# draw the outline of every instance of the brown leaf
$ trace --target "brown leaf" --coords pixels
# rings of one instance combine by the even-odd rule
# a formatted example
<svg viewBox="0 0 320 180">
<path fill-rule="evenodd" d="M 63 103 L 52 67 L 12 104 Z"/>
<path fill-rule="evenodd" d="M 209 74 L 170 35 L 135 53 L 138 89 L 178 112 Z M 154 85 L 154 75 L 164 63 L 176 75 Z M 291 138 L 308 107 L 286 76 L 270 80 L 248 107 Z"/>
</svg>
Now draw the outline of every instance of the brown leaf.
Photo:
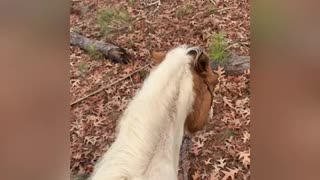
<svg viewBox="0 0 320 180">
<path fill-rule="evenodd" d="M 193 180 L 199 180 L 201 176 L 200 172 L 197 170 L 192 176 Z"/>
<path fill-rule="evenodd" d="M 248 151 L 243 151 L 239 152 L 239 161 L 240 159 L 242 163 L 246 168 L 249 164 L 250 166 L 250 150 Z"/>
<path fill-rule="evenodd" d="M 239 172 L 240 171 L 236 168 L 237 169 L 226 168 L 230 171 L 222 171 L 224 170 L 220 171 L 224 174 L 224 178 L 223 176 L 222 180 L 227 180 L 230 176 L 231 180 L 235 179 L 234 178 L 235 174 Z"/>
</svg>

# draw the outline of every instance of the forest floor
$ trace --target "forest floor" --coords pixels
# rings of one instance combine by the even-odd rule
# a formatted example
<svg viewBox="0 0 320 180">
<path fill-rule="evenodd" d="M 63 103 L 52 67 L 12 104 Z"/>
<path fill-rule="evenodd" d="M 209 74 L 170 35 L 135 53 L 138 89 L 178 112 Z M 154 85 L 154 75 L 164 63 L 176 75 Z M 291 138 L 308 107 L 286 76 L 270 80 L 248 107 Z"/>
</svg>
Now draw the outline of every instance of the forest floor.
<svg viewBox="0 0 320 180">
<path fill-rule="evenodd" d="M 223 33 L 225 42 L 228 46 L 228 50 L 240 55 L 249 55 L 250 45 L 250 31 L 249 0 L 160 0 L 161 4 L 153 3 L 158 0 L 72 0 L 70 20 L 70 31 L 76 32 L 89 38 L 113 43 L 125 49 L 130 55 L 131 64 L 115 64 L 102 57 L 95 50 L 82 51 L 78 47 L 70 46 L 70 93 L 72 102 L 102 87 L 113 83 L 137 70 L 151 62 L 149 51 L 166 51 L 179 44 L 193 44 L 208 49 L 212 43 L 212 36 L 217 33 Z M 250 91 L 249 70 L 240 76 L 229 76 L 225 74 L 223 69 L 219 68 L 216 72 L 219 76 L 219 83 L 215 89 L 214 108 L 213 117 L 203 131 L 197 133 L 191 138 L 192 144 L 189 150 L 187 162 L 189 170 L 189 179 L 219 180 L 236 179 L 249 179 L 250 175 L 249 169 L 250 165 Z M 73 174 L 90 174 L 96 161 L 109 147 L 115 139 L 115 128 L 119 117 L 136 91 L 141 87 L 144 79 L 148 74 L 152 67 L 151 65 L 107 88 L 103 91 L 76 104 L 71 107 L 71 124 L 70 129 L 71 151 L 71 169 Z M 178 178 L 182 180 L 182 174 L 180 169 Z"/>
</svg>

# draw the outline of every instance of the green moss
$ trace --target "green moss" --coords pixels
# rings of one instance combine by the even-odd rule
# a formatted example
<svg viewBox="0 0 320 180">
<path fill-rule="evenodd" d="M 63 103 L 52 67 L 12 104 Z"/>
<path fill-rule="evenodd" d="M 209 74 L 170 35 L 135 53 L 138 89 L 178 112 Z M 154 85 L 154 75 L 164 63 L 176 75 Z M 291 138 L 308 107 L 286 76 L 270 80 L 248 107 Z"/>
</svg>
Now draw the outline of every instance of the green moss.
<svg viewBox="0 0 320 180">
<path fill-rule="evenodd" d="M 127 0 L 127 1 L 129 5 L 129 6 L 133 6 L 135 4 L 136 0 Z"/>
<path fill-rule="evenodd" d="M 80 62 L 78 65 L 78 67 L 77 67 L 79 72 L 80 72 L 81 75 L 83 75 L 87 73 L 89 69 L 88 65 L 84 62 Z"/>
<path fill-rule="evenodd" d="M 86 49 L 88 54 L 91 58 L 96 60 L 103 59 L 103 54 L 102 56 L 101 52 L 98 51 L 95 46 L 91 45 L 93 46 L 90 46 Z"/>
<path fill-rule="evenodd" d="M 226 130 L 220 134 L 220 138 L 219 139 L 220 141 L 224 141 L 228 139 L 232 136 L 233 136 L 237 135 L 231 130 L 227 130 L 229 129 Z"/>
</svg>

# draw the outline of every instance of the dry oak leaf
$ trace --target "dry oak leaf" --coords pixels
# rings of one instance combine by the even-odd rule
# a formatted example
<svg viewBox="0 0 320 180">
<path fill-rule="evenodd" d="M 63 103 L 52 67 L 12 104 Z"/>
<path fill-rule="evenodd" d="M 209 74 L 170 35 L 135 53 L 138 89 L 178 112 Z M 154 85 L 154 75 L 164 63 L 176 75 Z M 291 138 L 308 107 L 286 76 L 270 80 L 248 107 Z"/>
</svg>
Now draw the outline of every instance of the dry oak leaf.
<svg viewBox="0 0 320 180">
<path fill-rule="evenodd" d="M 224 116 L 221 120 L 222 122 L 227 123 L 228 123 L 229 119 L 229 118 Z"/>
<path fill-rule="evenodd" d="M 239 119 L 235 119 L 231 122 L 236 126 L 241 126 L 241 123 Z"/>
<path fill-rule="evenodd" d="M 204 146 L 204 141 L 202 141 L 202 142 L 198 140 L 195 144 L 196 147 L 201 148 Z"/>
<path fill-rule="evenodd" d="M 129 66 L 123 70 L 126 74 L 130 74 L 133 70 L 133 67 L 131 66 Z"/>
<path fill-rule="evenodd" d="M 84 142 L 87 144 L 91 144 L 94 145 L 97 141 L 99 137 L 100 136 L 87 136 L 84 138 Z"/>
<path fill-rule="evenodd" d="M 223 98 L 224 106 L 226 106 L 226 105 L 230 107 L 231 108 L 233 108 L 232 101 L 230 100 L 225 96 Z"/>
<path fill-rule="evenodd" d="M 80 152 L 76 152 L 73 156 L 72 158 L 76 160 L 82 159 L 81 158 L 82 154 Z"/>
<path fill-rule="evenodd" d="M 243 137 L 242 138 L 244 143 L 245 143 L 250 140 L 250 133 L 249 133 L 246 131 L 243 132 Z"/>
<path fill-rule="evenodd" d="M 235 103 L 237 107 L 242 107 L 248 103 L 249 103 L 249 98 L 247 97 L 243 98 L 245 99 L 240 99 L 235 102 Z"/>
<path fill-rule="evenodd" d="M 225 71 L 223 67 L 219 66 L 218 65 L 218 69 L 213 71 L 219 75 L 217 76 L 223 76 L 225 73 Z"/>
<path fill-rule="evenodd" d="M 249 151 L 245 151 L 239 152 L 239 159 L 246 168 L 249 164 L 250 166 L 250 149 Z"/>
<path fill-rule="evenodd" d="M 197 156 L 197 154 L 198 156 L 200 151 L 198 147 L 194 146 L 192 146 L 191 151 L 191 153 Z"/>
<path fill-rule="evenodd" d="M 213 164 L 211 162 L 212 158 L 209 158 L 203 162 L 207 165 L 210 164 Z"/>
<path fill-rule="evenodd" d="M 228 180 L 229 176 L 231 179 L 232 180 L 233 180 L 236 173 L 237 173 L 240 171 L 237 169 L 226 168 L 230 171 L 224 171 L 222 170 L 223 175 L 224 173 L 224 178 L 223 176 L 222 180 Z"/>
<path fill-rule="evenodd" d="M 202 141 L 206 141 L 207 139 L 206 135 L 205 134 L 202 134 L 198 135 L 198 138 Z"/>
<path fill-rule="evenodd" d="M 201 176 L 198 170 L 197 170 L 193 176 L 192 174 L 192 179 L 195 180 L 199 180 Z"/>
<path fill-rule="evenodd" d="M 220 180 L 220 178 L 219 174 L 220 168 L 215 168 L 210 175 L 210 180 Z"/>
<path fill-rule="evenodd" d="M 219 164 L 218 163 L 217 167 L 224 168 L 224 166 L 227 164 L 225 162 L 226 158 L 221 158 L 218 160 Z"/>
<path fill-rule="evenodd" d="M 197 140 L 191 148 L 191 153 L 192 153 L 197 156 L 199 154 L 200 150 L 200 147 L 201 149 L 204 145 L 204 142 L 201 142 L 199 139 L 198 142 Z"/>
</svg>

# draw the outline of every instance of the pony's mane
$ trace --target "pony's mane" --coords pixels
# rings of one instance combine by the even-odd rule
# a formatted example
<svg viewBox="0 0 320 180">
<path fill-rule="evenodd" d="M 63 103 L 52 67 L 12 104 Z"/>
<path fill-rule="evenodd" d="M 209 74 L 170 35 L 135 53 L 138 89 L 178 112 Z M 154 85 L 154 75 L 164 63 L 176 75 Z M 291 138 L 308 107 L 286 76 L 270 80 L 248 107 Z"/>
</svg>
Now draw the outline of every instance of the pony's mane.
<svg viewBox="0 0 320 180">
<path fill-rule="evenodd" d="M 94 180 L 113 179 L 118 179 L 138 176 L 145 173 L 154 159 L 161 157 L 157 157 L 156 152 L 160 151 L 165 154 L 169 151 L 175 155 L 174 159 L 179 157 L 179 152 L 174 152 L 179 148 L 181 144 L 180 140 L 183 134 L 183 127 L 186 116 L 191 110 L 194 99 L 193 85 L 193 81 L 191 69 L 192 63 L 192 56 L 188 55 L 188 46 L 180 46 L 168 52 L 164 60 L 158 66 L 153 69 L 141 88 L 130 103 L 120 119 L 117 129 L 117 139 L 100 161 L 95 173 Z M 162 149 L 168 143 L 175 145 L 166 149 Z M 178 128 L 173 130 L 172 127 Z M 178 159 L 174 161 L 178 162 Z"/>
</svg>

